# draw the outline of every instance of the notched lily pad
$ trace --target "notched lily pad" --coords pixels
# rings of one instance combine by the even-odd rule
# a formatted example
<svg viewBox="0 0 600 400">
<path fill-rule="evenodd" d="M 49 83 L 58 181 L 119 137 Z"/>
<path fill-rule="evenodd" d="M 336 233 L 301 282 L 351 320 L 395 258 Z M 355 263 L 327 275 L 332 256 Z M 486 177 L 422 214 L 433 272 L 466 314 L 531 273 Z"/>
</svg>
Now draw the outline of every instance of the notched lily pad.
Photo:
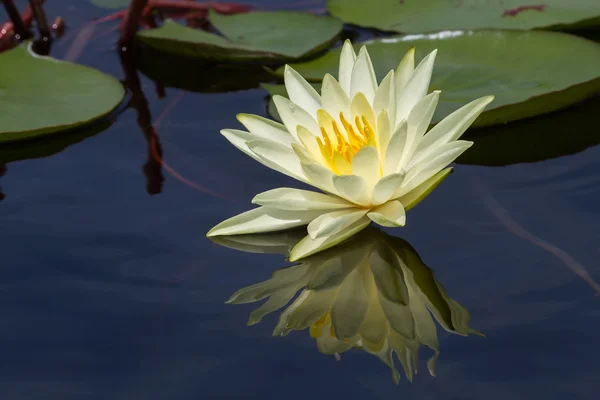
<svg viewBox="0 0 600 400">
<path fill-rule="evenodd" d="M 343 24 L 336 18 L 299 12 L 252 12 L 233 15 L 222 15 L 210 10 L 209 15 L 212 24 L 223 36 L 180 25 L 171 20 L 166 20 L 161 27 L 136 34 L 136 39 L 141 43 L 161 51 L 210 61 L 248 63 L 259 62 L 275 64 L 308 57 L 326 49 L 335 41 L 342 28 Z"/>
<path fill-rule="evenodd" d="M 87 67 L 33 54 L 28 47 L 28 43 L 0 54 L 0 63 L 2 71 L 0 75 L 0 143 L 24 140 L 84 125 L 107 115 L 119 105 L 125 96 L 125 90 L 118 80 L 92 68 Z"/>
<path fill-rule="evenodd" d="M 418 60 L 434 49 L 439 49 L 436 61 L 430 90 L 442 90 L 439 104 L 433 119 L 434 123 L 470 101 L 486 95 L 495 95 L 495 100 L 475 122 L 475 126 L 484 126 L 508 122 L 546 113 L 577 103 L 600 92 L 600 46 L 588 40 L 560 32 L 532 31 L 528 32 L 512 31 L 456 31 L 425 35 L 412 35 L 374 40 L 366 43 L 379 80 L 390 70 L 396 67 L 403 54 L 411 47 L 416 47 Z M 326 73 L 337 76 L 340 49 L 336 48 L 316 60 L 291 65 L 310 82 L 320 82 Z M 279 67 L 274 73 L 281 78 L 284 69 Z"/>
<path fill-rule="evenodd" d="M 487 29 L 508 29 L 527 30 L 537 28 L 573 29 L 600 25 L 600 8 L 597 0 L 391 0 L 327 0 L 327 6 L 330 13 L 347 23 L 360 26 L 404 33 L 419 33 L 458 29 L 464 30 Z"/>
<path fill-rule="evenodd" d="M 553 113 L 503 125 L 466 131 L 465 138 L 474 141 L 474 145 L 459 157 L 456 163 L 491 166 L 501 166 L 513 164 L 535 162 L 578 153 L 590 147 L 600 144 L 600 135 L 597 128 L 597 113 L 600 108 L 600 97 L 596 97 L 583 103 Z"/>
</svg>

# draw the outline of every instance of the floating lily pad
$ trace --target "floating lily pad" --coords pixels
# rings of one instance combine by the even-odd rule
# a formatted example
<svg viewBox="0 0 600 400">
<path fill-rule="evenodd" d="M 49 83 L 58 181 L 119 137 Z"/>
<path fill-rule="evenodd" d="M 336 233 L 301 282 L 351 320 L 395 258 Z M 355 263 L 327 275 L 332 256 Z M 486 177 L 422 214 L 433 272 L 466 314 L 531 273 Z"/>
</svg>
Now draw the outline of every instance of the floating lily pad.
<svg viewBox="0 0 600 400">
<path fill-rule="evenodd" d="M 121 9 L 125 8 L 129 5 L 131 1 L 129 0 L 89 0 L 92 4 L 100 8 L 109 9 Z"/>
<path fill-rule="evenodd" d="M 210 93 L 227 92 L 252 89 L 258 87 L 260 82 L 271 80 L 272 76 L 260 66 L 233 64 L 224 64 L 208 65 L 202 60 L 161 52 L 146 46 L 141 46 L 136 49 L 135 60 L 136 66 L 143 74 L 162 86 L 176 88 L 195 92 Z"/>
<path fill-rule="evenodd" d="M 107 129 L 112 125 L 111 121 L 104 120 L 89 126 L 74 129 L 67 135 L 53 135 L 35 140 L 3 144 L 0 148 L 0 163 L 8 164 L 8 163 L 30 159 L 44 158 L 59 153 L 68 147 L 100 133 Z"/>
<path fill-rule="evenodd" d="M 388 71 L 395 68 L 403 54 L 411 47 L 415 45 L 418 59 L 437 48 L 438 52 L 430 90 L 442 90 L 440 101 L 434 117 L 434 123 L 473 99 L 492 94 L 496 96 L 494 101 L 476 121 L 475 126 L 493 125 L 550 112 L 577 103 L 600 92 L 600 46 L 591 41 L 560 32 L 532 31 L 528 32 L 512 31 L 458 31 L 427 35 L 413 35 L 375 40 L 366 42 L 378 79 L 382 79 Z M 308 81 L 319 82 L 327 72 L 337 76 L 340 48 L 331 50 L 322 57 L 305 63 L 291 64 Z M 281 77 L 284 69 L 279 68 L 274 72 Z"/>
<path fill-rule="evenodd" d="M 348 23 L 360 26 L 404 33 L 419 33 L 458 29 L 464 30 L 489 28 L 527 30 L 537 28 L 580 28 L 600 25 L 600 8 L 597 0 L 431 0 L 328 0 L 327 5 L 330 13 Z"/>
<path fill-rule="evenodd" d="M 503 125 L 467 131 L 465 137 L 475 143 L 469 150 L 462 154 L 456 162 L 463 164 L 494 166 L 502 166 L 511 164 L 535 162 L 577 153 L 596 145 L 600 144 L 600 134 L 597 127 L 597 113 L 600 108 L 600 97 L 596 97 L 583 103 L 553 113 Z"/>
<path fill-rule="evenodd" d="M 136 37 L 139 42 L 162 51 L 212 61 L 250 63 L 255 62 L 278 63 L 307 57 L 326 49 L 335 41 L 343 25 L 338 19 L 330 17 L 298 12 L 252 12 L 233 15 L 222 15 L 210 10 L 209 15 L 212 24 L 223 36 L 180 25 L 168 19 L 160 28 L 139 32 Z"/>
<path fill-rule="evenodd" d="M 125 94 L 125 90 L 118 80 L 92 68 L 87 67 L 33 54 L 26 44 L 0 54 L 0 63 L 2 72 L 0 76 L 0 143 L 22 140 L 57 132 L 83 125 L 107 115 L 119 105 Z"/>
</svg>

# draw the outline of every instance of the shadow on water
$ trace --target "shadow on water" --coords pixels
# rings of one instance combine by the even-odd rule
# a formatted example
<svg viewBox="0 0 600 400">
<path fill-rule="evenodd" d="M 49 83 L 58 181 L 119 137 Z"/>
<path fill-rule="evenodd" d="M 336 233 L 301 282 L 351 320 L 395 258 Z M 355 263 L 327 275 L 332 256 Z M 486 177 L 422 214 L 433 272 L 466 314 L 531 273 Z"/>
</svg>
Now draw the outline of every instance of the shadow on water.
<svg viewBox="0 0 600 400">
<path fill-rule="evenodd" d="M 285 336 L 293 331 L 308 330 L 319 352 L 341 359 L 341 354 L 355 347 L 377 357 L 391 369 L 394 381 L 398 383 L 400 375 L 394 365 L 395 359 L 399 361 L 408 380 L 412 381 L 418 369 L 418 354 L 421 346 L 429 347 L 435 353 L 426 364 L 431 375 L 435 377 L 435 366 L 440 350 L 435 321 L 448 332 L 460 335 L 481 334 L 467 326 L 471 316 L 466 309 L 450 297 L 410 244 L 402 239 L 387 234 L 376 228 L 367 229 L 340 245 L 302 260 L 292 266 L 276 270 L 270 279 L 239 290 L 228 300 L 228 304 L 244 304 L 266 300 L 260 307 L 251 312 L 247 325 L 257 324 L 267 315 L 284 308 L 272 336 Z M 291 249 L 305 234 L 304 230 L 285 233 L 213 237 L 213 241 L 224 246 L 251 253 L 280 253 L 286 257 Z M 285 307 L 294 298 L 293 302 Z"/>
</svg>

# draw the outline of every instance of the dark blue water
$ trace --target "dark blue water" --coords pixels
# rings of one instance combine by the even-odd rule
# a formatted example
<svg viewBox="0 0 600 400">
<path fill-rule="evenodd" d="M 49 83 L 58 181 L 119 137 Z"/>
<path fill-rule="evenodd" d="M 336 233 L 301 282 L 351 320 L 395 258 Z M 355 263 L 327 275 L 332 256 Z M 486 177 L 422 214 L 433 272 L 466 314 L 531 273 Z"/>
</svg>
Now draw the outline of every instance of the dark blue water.
<svg viewBox="0 0 600 400">
<path fill-rule="evenodd" d="M 438 329 L 441 353 L 435 378 L 428 375 L 424 362 L 432 354 L 424 348 L 413 384 L 403 378 L 396 387 L 385 364 L 358 348 L 342 354 L 340 360 L 321 354 L 306 330 L 283 337 L 271 337 L 279 314 L 274 312 L 257 325 L 246 327 L 247 315 L 260 304 L 228 305 L 224 302 L 239 289 L 268 279 L 275 270 L 288 265 L 283 254 L 252 254 L 223 247 L 205 238 L 205 233 L 217 222 L 247 209 L 254 194 L 279 186 L 298 186 L 293 180 L 263 167 L 236 150 L 217 132 L 224 127 L 238 127 L 234 116 L 240 112 L 265 115 L 264 91 L 257 89 L 226 93 L 195 93 L 166 88 L 166 98 L 158 99 L 153 82 L 140 74 L 153 121 L 170 105 L 174 106 L 157 128 L 165 164 L 206 191 L 185 184 L 149 158 L 149 139 L 138 127 L 136 110 L 126 109 L 111 127 L 50 156 L 14 161 L 3 154 L 6 171 L 0 179 L 0 191 L 6 195 L 0 203 L 0 397 L 4 399 L 329 399 L 333 398 L 382 399 L 595 399 L 600 389 L 600 368 L 597 361 L 600 321 L 600 180 L 600 149 L 591 117 L 598 102 L 550 117 L 515 125 L 514 132 L 535 135 L 533 140 L 513 136 L 510 144 L 519 147 L 521 138 L 531 152 L 539 151 L 535 162 L 499 166 L 457 165 L 455 173 L 429 198 L 409 213 L 407 227 L 387 232 L 409 242 L 450 296 L 471 312 L 471 326 L 487 335 L 462 337 Z M 123 79 L 124 74 L 110 34 L 89 42 L 77 60 Z M 63 15 L 73 29 L 106 12 L 87 5 L 49 0 L 48 15 Z M 494 131 L 470 133 L 476 142 L 491 143 L 489 159 L 506 159 L 498 155 L 504 149 L 494 145 Z M 49 146 L 63 147 L 56 141 L 20 146 L 24 158 L 44 155 Z M 53 49 L 52 55 L 63 58 L 74 38 L 68 35 Z M 98 35 L 116 25 L 107 24 L 95 31 Z M 564 129 L 565 118 L 577 126 Z"/>
</svg>

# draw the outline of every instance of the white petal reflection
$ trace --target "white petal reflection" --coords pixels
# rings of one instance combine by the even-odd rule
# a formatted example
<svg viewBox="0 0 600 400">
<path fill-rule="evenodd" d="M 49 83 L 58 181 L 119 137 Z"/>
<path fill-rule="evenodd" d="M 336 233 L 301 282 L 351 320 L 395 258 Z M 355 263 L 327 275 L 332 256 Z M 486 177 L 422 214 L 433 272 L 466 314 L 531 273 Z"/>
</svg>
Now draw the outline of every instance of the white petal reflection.
<svg viewBox="0 0 600 400">
<path fill-rule="evenodd" d="M 353 348 L 358 348 L 377 357 L 391 369 L 393 381 L 400 380 L 399 369 L 411 382 L 417 372 L 419 348 L 428 347 L 432 352 L 426 365 L 431 375 L 435 375 L 435 364 L 441 351 L 436 330 L 438 325 L 447 331 L 459 335 L 480 334 L 468 326 L 470 314 L 464 307 L 450 297 L 410 244 L 399 238 L 388 235 L 373 226 L 334 247 L 303 259 L 297 264 L 276 271 L 269 280 L 238 290 L 228 302 L 236 304 L 267 300 L 251 314 L 249 324 L 257 323 L 267 314 L 283 308 L 287 303 L 291 302 L 281 313 L 273 335 L 283 336 L 293 331 L 308 329 L 311 337 L 315 339 L 317 348 L 321 353 L 336 356 Z M 216 239 L 227 246 L 254 253 L 267 252 L 280 248 L 286 257 L 303 234 L 294 235 L 292 231 L 284 235 L 280 233 L 223 237 Z"/>
</svg>

